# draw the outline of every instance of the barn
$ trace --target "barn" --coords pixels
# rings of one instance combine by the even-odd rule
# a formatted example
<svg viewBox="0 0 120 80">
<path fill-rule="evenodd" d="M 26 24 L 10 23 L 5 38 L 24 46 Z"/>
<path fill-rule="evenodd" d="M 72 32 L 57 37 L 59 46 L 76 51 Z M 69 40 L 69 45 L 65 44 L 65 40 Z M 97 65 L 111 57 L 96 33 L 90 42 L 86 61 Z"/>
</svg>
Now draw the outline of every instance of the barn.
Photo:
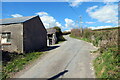
<svg viewBox="0 0 120 80">
<path fill-rule="evenodd" d="M 22 17 L 12 18 L 2 19 L 0 20 L 0 24 L 2 28 L 1 36 L 1 40 L 2 50 L 12 52 L 22 53 L 26 53 L 40 50 L 47 47 L 47 32 L 39 16 L 29 16 L 27 17 Z"/>
<path fill-rule="evenodd" d="M 47 43 L 48 45 L 52 45 L 56 44 L 57 40 L 56 31 L 56 29 L 52 28 L 48 28 L 47 31 Z"/>
</svg>

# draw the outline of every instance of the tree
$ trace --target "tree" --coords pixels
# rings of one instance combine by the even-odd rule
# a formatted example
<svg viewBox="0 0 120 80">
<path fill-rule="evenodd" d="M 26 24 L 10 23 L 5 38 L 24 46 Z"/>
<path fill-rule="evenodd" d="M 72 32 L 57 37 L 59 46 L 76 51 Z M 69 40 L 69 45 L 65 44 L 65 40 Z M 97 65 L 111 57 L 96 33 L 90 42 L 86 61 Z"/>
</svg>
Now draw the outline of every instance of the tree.
<svg viewBox="0 0 120 80">
<path fill-rule="evenodd" d="M 56 26 L 52 28 L 57 30 L 56 31 L 57 42 L 61 41 L 65 41 L 65 39 L 62 34 L 61 28 L 57 26 Z"/>
</svg>

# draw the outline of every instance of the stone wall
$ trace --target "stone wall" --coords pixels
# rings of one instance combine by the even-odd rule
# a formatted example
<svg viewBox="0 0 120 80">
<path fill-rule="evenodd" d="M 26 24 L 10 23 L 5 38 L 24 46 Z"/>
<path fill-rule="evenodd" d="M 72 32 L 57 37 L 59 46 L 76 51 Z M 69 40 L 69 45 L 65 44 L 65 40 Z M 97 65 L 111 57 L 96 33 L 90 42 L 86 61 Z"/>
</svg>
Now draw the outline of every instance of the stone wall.
<svg viewBox="0 0 120 80">
<path fill-rule="evenodd" d="M 10 44 L 5 44 L 7 45 L 4 44 L 2 45 L 2 49 L 6 51 L 12 52 L 16 52 L 20 53 L 23 52 L 23 24 L 19 23 L 17 24 L 12 24 L 2 25 L 2 32 L 10 32 L 11 34 L 10 40 Z"/>
</svg>

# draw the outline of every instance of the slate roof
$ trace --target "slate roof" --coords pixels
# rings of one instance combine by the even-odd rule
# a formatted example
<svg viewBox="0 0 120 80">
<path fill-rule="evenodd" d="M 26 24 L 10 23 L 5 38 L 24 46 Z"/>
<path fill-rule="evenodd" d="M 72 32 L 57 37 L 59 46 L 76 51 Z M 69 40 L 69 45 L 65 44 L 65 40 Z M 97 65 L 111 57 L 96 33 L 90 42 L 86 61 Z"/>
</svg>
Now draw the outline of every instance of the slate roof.
<svg viewBox="0 0 120 80">
<path fill-rule="evenodd" d="M 26 17 L 22 17 L 12 18 L 0 19 L 0 24 L 7 24 L 18 23 L 22 23 L 26 21 L 31 19 L 32 18 L 37 16 L 28 16 Z"/>
<path fill-rule="evenodd" d="M 56 29 L 50 28 L 47 29 L 47 34 L 51 34 L 56 33 Z"/>
</svg>

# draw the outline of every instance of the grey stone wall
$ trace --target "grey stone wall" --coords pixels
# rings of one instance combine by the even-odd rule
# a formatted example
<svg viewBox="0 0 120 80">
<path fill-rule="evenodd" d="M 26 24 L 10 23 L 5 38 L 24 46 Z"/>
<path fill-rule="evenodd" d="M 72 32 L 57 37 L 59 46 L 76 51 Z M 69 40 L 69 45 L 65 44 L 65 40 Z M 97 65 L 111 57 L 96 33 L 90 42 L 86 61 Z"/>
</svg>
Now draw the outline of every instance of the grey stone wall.
<svg viewBox="0 0 120 80">
<path fill-rule="evenodd" d="M 34 18 L 23 23 L 24 25 L 23 29 L 24 28 L 23 30 L 25 31 L 23 31 L 24 41 L 23 40 L 24 44 L 23 42 L 24 47 L 24 51 L 27 52 L 31 52 L 41 50 L 43 48 L 47 47 L 47 32 L 39 17 L 34 17 Z"/>
<path fill-rule="evenodd" d="M 12 52 L 16 52 L 21 53 L 23 52 L 23 24 L 21 23 L 17 23 L 19 24 L 12 24 L 2 25 L 2 32 L 11 32 L 10 44 L 8 45 L 2 45 L 2 49 L 6 51 Z"/>
</svg>

